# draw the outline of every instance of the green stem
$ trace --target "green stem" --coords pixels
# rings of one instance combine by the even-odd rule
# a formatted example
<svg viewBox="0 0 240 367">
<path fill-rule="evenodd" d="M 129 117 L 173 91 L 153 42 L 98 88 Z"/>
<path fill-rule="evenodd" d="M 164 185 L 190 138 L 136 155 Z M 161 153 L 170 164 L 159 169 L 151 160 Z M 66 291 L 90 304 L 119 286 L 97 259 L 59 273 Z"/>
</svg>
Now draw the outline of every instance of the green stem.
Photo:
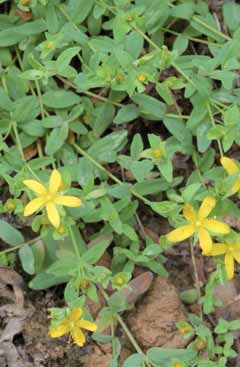
<svg viewBox="0 0 240 367">
<path fill-rule="evenodd" d="M 21 70 L 24 71 L 24 69 L 20 54 L 18 49 L 16 47 L 16 54 L 19 65 Z M 29 88 L 31 91 L 32 95 L 36 96 L 34 95 L 36 95 L 33 87 L 32 86 L 30 81 L 28 81 Z"/>
<path fill-rule="evenodd" d="M 37 241 L 41 239 L 41 236 L 39 236 L 35 238 L 18 245 L 2 251 L 0 251 L 0 254 L 4 254 L 9 253 L 15 251 L 19 249 L 25 245 L 27 244 L 28 245 L 34 244 Z"/>
<path fill-rule="evenodd" d="M 74 234 L 72 230 L 72 227 L 69 227 L 69 231 L 72 242 L 76 255 L 80 260 L 81 256 L 76 240 Z"/>
<path fill-rule="evenodd" d="M 15 121 L 12 124 L 13 129 L 16 141 L 16 144 L 20 155 L 23 161 L 25 162 L 25 158 L 22 146 L 18 132 L 17 127 L 17 125 Z"/>
<path fill-rule="evenodd" d="M 209 114 L 210 119 L 213 126 L 215 127 L 216 125 L 212 111 L 209 103 L 207 103 L 207 107 Z M 221 142 L 218 138 L 217 141 L 221 157 L 223 157 L 224 153 L 223 155 L 223 150 L 221 144 Z"/>
<path fill-rule="evenodd" d="M 201 40 L 203 39 L 193 37 L 183 34 L 183 36 L 194 42 L 200 43 L 208 45 L 217 46 L 215 47 L 220 47 L 222 46 L 217 43 L 206 40 Z M 170 29 L 162 27 L 161 26 L 161 30 L 162 30 L 169 33 L 174 35 L 177 36 L 182 33 L 179 33 Z"/>
<path fill-rule="evenodd" d="M 200 304 L 201 292 L 200 283 L 198 274 L 196 260 L 194 252 L 194 245 L 196 241 L 192 240 L 190 242 L 190 248 L 191 256 L 193 267 L 195 280 L 195 284 L 197 289 L 198 295 L 198 302 L 200 306 L 200 315 L 201 319 L 203 318 L 202 311 L 201 302 Z"/>
<path fill-rule="evenodd" d="M 120 108 L 125 107 L 125 105 L 121 103 L 112 101 L 107 98 L 97 94 L 90 91 L 83 91 L 82 93 L 90 97 L 96 98 L 97 99 L 101 101 L 106 103 L 110 103 L 115 106 Z M 76 90 L 77 89 L 75 85 L 73 83 L 66 79 L 60 76 L 55 76 L 60 80 L 67 86 Z M 187 115 L 180 115 L 169 113 L 168 114 L 167 112 L 166 117 L 182 119 L 187 119 L 190 117 Z"/>
<path fill-rule="evenodd" d="M 144 353 L 138 344 L 128 327 L 119 314 L 117 314 L 116 317 L 119 323 L 129 339 L 133 346 L 137 352 L 138 353 L 142 355 L 146 355 Z M 103 288 L 101 287 L 99 287 L 100 290 L 107 303 L 109 302 L 109 298 L 107 294 Z"/>
<path fill-rule="evenodd" d="M 161 51 L 161 48 L 154 42 L 139 28 L 135 25 L 133 25 L 132 28 L 136 30 L 150 45 L 156 49 L 156 50 Z M 171 63 L 171 64 L 195 89 L 198 90 L 198 88 L 197 86 L 179 66 L 174 62 Z M 221 107 L 225 108 L 225 106 L 220 102 L 212 98 L 210 98 L 211 102 L 216 105 L 216 104 L 221 105 Z"/>
<path fill-rule="evenodd" d="M 75 144 L 73 144 L 73 146 L 81 155 L 85 157 L 90 161 L 100 170 L 106 174 L 115 182 L 120 185 L 124 185 L 124 182 L 123 182 L 114 175 L 111 173 L 99 163 L 91 156 L 84 150 L 82 148 Z M 145 198 L 141 195 L 137 193 L 134 189 L 130 188 L 130 192 L 136 197 L 148 205 L 151 205 L 151 202 Z"/>
<path fill-rule="evenodd" d="M 206 28 L 220 37 L 228 41 L 231 41 L 232 39 L 232 38 L 219 31 L 213 27 L 203 21 L 196 16 L 195 17 L 194 15 L 192 19 L 196 21 L 198 23 Z"/>
<path fill-rule="evenodd" d="M 38 180 L 40 180 L 39 179 L 38 175 L 34 172 L 27 162 L 25 158 L 23 149 L 18 132 L 17 125 L 15 121 L 11 123 L 13 124 L 12 125 L 16 141 L 16 144 L 20 155 L 22 159 L 25 164 L 25 165 L 32 175 Z"/>
<path fill-rule="evenodd" d="M 44 104 L 43 106 L 43 104 L 42 95 L 38 80 L 35 80 L 35 83 L 37 91 L 38 98 L 41 112 L 41 116 L 43 120 L 45 116 Z"/>
<path fill-rule="evenodd" d="M 4 74 L 1 79 L 2 81 L 3 89 L 6 90 L 4 91 L 8 93 L 8 90 L 5 77 Z"/>
</svg>

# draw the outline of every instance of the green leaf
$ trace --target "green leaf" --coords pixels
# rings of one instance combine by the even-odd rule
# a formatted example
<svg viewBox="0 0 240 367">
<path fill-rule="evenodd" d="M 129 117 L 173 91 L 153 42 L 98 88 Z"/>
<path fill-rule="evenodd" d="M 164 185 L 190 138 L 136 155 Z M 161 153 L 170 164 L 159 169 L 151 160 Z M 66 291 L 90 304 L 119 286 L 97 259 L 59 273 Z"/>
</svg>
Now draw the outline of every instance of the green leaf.
<svg viewBox="0 0 240 367">
<path fill-rule="evenodd" d="M 13 26 L 7 29 L 0 31 L 0 47 L 12 46 L 19 42 L 25 38 L 42 33 L 43 32 L 47 29 L 46 23 L 41 19 L 42 20 L 37 20 L 30 22 L 26 22 L 22 25 L 17 26 Z"/>
<path fill-rule="evenodd" d="M 208 138 L 208 132 L 211 127 L 210 123 L 201 123 L 198 127 L 196 132 L 197 134 L 197 145 L 199 152 L 204 153 L 209 147 L 211 143 L 211 142 Z"/>
<path fill-rule="evenodd" d="M 185 19 L 187 20 L 191 18 L 191 17 L 194 13 L 195 8 L 195 4 L 192 2 L 186 2 L 185 4 L 175 5 L 171 13 L 172 16 L 176 18 Z"/>
<path fill-rule="evenodd" d="M 0 108 L 6 111 L 11 111 L 13 108 L 13 104 L 7 93 L 5 92 L 3 88 L 0 87 Z"/>
<path fill-rule="evenodd" d="M 134 354 L 133 354 L 124 361 L 123 367 L 143 367 L 144 365 L 144 356 L 142 354 L 138 354 L 136 353 Z"/>
<path fill-rule="evenodd" d="M 50 90 L 43 95 L 43 101 L 44 105 L 48 107 L 53 108 L 61 109 L 73 106 L 74 105 L 80 103 L 80 97 L 76 94 L 70 91 L 60 90 Z"/>
<path fill-rule="evenodd" d="M 159 121 L 163 119 L 165 115 L 166 111 L 166 105 L 155 98 L 144 94 L 138 94 L 134 96 L 133 95 L 132 100 L 137 104 L 138 104 L 141 114 L 142 114 L 151 120 Z"/>
<path fill-rule="evenodd" d="M 68 136 L 68 127 L 65 123 L 61 128 L 56 128 L 52 130 L 50 134 L 47 138 L 47 141 L 45 149 L 46 154 L 51 156 L 52 155 L 58 151 L 61 148 Z"/>
<path fill-rule="evenodd" d="M 173 176 L 173 168 L 171 160 L 167 159 L 163 159 L 156 163 L 162 176 L 169 182 L 172 182 Z"/>
<path fill-rule="evenodd" d="M 108 127 L 112 124 L 114 117 L 115 113 L 115 109 L 113 105 L 110 103 L 105 103 L 96 109 L 96 116 L 93 127 L 94 134 L 98 137 L 102 135 Z"/>
<path fill-rule="evenodd" d="M 116 152 L 123 148 L 127 140 L 127 131 L 123 130 L 121 131 L 117 131 L 107 135 L 107 136 L 97 140 L 91 147 L 88 151 L 88 153 L 98 161 L 107 162 L 114 162 L 116 159 Z"/>
<path fill-rule="evenodd" d="M 157 274 L 162 277 L 168 277 L 168 273 L 167 271 L 162 264 L 158 261 L 153 260 L 151 261 L 147 261 L 146 263 L 142 263 L 153 272 Z"/>
<path fill-rule="evenodd" d="M 80 24 L 86 19 L 90 12 L 93 6 L 94 2 L 94 0 L 87 0 L 89 1 L 83 0 L 70 0 L 68 6 L 68 11 L 71 18 L 74 23 L 79 24 Z"/>
<path fill-rule="evenodd" d="M 0 220 L 0 237 L 3 241 L 11 246 L 14 246 L 19 245 L 24 243 L 24 238 L 20 231 L 19 231 L 13 227 L 13 226 L 2 220 Z"/>
<path fill-rule="evenodd" d="M 101 208 L 101 216 L 103 220 L 108 222 L 117 233 L 120 234 L 123 232 L 122 223 L 117 210 L 116 209 L 109 198 L 105 196 L 105 197 L 100 198 Z"/>
<path fill-rule="evenodd" d="M 151 203 L 151 208 L 156 212 L 164 217 L 167 217 L 171 212 L 176 210 L 178 208 L 178 204 L 175 203 L 170 201 L 161 201 L 163 202 L 159 202 Z"/>
<path fill-rule="evenodd" d="M 186 126 L 181 119 L 167 118 L 163 118 L 163 122 L 165 126 L 168 130 L 181 144 L 187 148 L 189 152 L 191 152 L 192 146 L 192 136 L 190 131 Z"/>
<path fill-rule="evenodd" d="M 39 103 L 37 97 L 33 96 L 25 96 L 25 97 L 17 99 L 14 103 L 13 107 L 12 116 L 13 121 L 16 121 L 20 123 L 33 120 L 34 119 L 39 115 L 40 111 Z"/>
<path fill-rule="evenodd" d="M 58 70 L 60 72 L 64 70 L 69 64 L 74 56 L 75 56 L 79 53 L 80 49 L 80 47 L 70 47 L 63 51 L 58 57 L 56 61 Z"/>
<path fill-rule="evenodd" d="M 34 255 L 32 249 L 29 245 L 25 244 L 19 251 L 19 255 L 23 269 L 24 269 L 24 271 L 31 275 L 35 273 L 35 266 Z"/>
<path fill-rule="evenodd" d="M 139 134 L 135 134 L 133 139 L 132 142 L 130 150 L 131 156 L 131 158 L 135 160 L 139 159 L 144 147 L 143 144 L 142 138 L 140 134 L 138 133 Z"/>
<path fill-rule="evenodd" d="M 157 91 L 160 96 L 169 106 L 173 104 L 174 103 L 171 91 L 170 90 L 165 84 L 157 83 L 156 88 Z"/>
<path fill-rule="evenodd" d="M 163 364 L 170 364 L 171 361 L 175 359 L 182 361 L 186 363 L 190 363 L 197 356 L 197 352 L 196 351 L 180 349 L 168 348 L 170 349 L 164 348 L 151 348 L 147 351 L 147 355 L 150 360 L 158 365 Z"/>
<path fill-rule="evenodd" d="M 238 29 L 239 25 L 240 9 L 240 4 L 237 3 L 233 1 L 228 1 L 223 3 L 223 10 L 224 20 L 228 27 L 229 27 L 230 31 L 234 31 Z"/>
<path fill-rule="evenodd" d="M 201 183 L 196 183 L 186 186 L 182 192 L 182 196 L 184 200 L 184 202 L 189 203 L 194 199 L 194 197 L 197 193 L 201 187 Z"/>
<path fill-rule="evenodd" d="M 66 283 L 69 279 L 69 277 L 65 275 L 66 276 L 56 276 L 52 274 L 46 273 L 40 273 L 34 277 L 29 284 L 30 288 L 37 290 L 42 290 L 47 289 L 56 285 Z"/>
<path fill-rule="evenodd" d="M 178 53 L 180 55 L 186 51 L 188 47 L 189 41 L 187 37 L 183 34 L 179 34 L 176 38 L 173 45 L 173 50 L 176 50 Z"/>
<path fill-rule="evenodd" d="M 56 276 L 62 276 L 71 275 L 75 273 L 80 265 L 79 259 L 76 256 L 69 252 L 64 251 L 64 252 L 61 257 L 61 258 L 56 261 L 48 268 L 47 273 L 52 274 Z"/>
<path fill-rule="evenodd" d="M 132 104 L 128 104 L 128 105 L 121 108 L 118 112 L 114 119 L 114 123 L 117 124 L 121 124 L 129 122 L 135 120 L 139 115 L 139 108 Z"/>
<path fill-rule="evenodd" d="M 195 289 L 191 289 L 183 291 L 180 293 L 180 297 L 182 301 L 186 304 L 193 304 L 197 302 L 198 298 L 198 293 L 197 289 L 193 288 Z"/>
<path fill-rule="evenodd" d="M 96 240 L 94 242 L 97 244 L 92 244 L 92 247 L 85 252 L 82 257 L 82 260 L 87 263 L 90 264 L 95 264 L 103 255 L 111 243 L 113 239 L 113 236 L 111 235 L 106 235 L 105 238 L 94 239 Z"/>
</svg>

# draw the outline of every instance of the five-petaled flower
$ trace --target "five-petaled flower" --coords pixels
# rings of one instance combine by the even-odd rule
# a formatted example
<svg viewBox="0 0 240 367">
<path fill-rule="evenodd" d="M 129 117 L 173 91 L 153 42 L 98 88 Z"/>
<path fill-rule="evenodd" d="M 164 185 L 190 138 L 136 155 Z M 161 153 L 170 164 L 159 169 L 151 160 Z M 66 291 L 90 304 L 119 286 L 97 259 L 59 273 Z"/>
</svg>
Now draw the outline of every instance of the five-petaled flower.
<svg viewBox="0 0 240 367">
<path fill-rule="evenodd" d="M 212 248 L 212 240 L 210 235 L 208 231 L 214 232 L 218 234 L 228 234 L 230 231 L 230 227 L 226 224 L 220 221 L 211 218 L 209 219 L 207 218 L 210 213 L 216 205 L 216 201 L 213 197 L 207 196 L 203 201 L 197 213 L 191 205 L 185 203 L 183 210 L 183 214 L 185 218 L 189 223 L 189 224 L 180 227 L 172 231 L 167 235 L 167 239 L 172 242 L 180 242 L 190 237 L 194 234 L 197 234 L 199 241 L 200 246 L 202 249 L 204 255 L 210 252 Z"/>
<path fill-rule="evenodd" d="M 53 338 L 57 338 L 70 333 L 71 338 L 72 338 L 77 345 L 81 347 L 85 344 L 86 340 L 86 338 L 84 334 L 81 329 L 85 329 L 93 332 L 97 330 L 97 326 L 95 323 L 85 320 L 81 319 L 83 314 L 83 310 L 80 308 L 72 308 L 70 316 L 64 318 L 58 326 L 49 328 L 49 335 Z"/>
<path fill-rule="evenodd" d="M 236 260 L 239 264 L 240 262 L 240 242 L 238 243 L 214 243 L 210 252 L 205 255 L 210 256 L 214 256 L 225 255 L 224 257 L 225 267 L 227 275 L 227 277 L 229 280 L 233 278 L 234 274 L 234 260 Z"/>
<path fill-rule="evenodd" d="M 230 191 L 231 195 L 235 194 L 236 192 L 240 191 L 240 170 L 234 160 L 227 157 L 222 157 L 221 159 L 221 163 L 223 167 L 229 175 L 237 174 L 238 172 L 239 176 L 236 179 L 236 180 Z"/>
<path fill-rule="evenodd" d="M 79 207 L 82 203 L 80 199 L 76 197 L 72 196 L 67 196 L 59 194 L 60 186 L 62 185 L 62 181 L 61 176 L 58 170 L 54 169 L 50 177 L 48 188 L 43 185 L 35 180 L 24 180 L 23 183 L 38 195 L 38 197 L 30 201 L 26 206 L 24 210 L 24 216 L 28 216 L 39 210 L 40 208 L 45 207 L 46 209 L 48 218 L 51 224 L 56 228 L 58 228 L 60 224 L 60 217 L 57 209 L 57 205 L 62 205 L 72 207 Z"/>
</svg>

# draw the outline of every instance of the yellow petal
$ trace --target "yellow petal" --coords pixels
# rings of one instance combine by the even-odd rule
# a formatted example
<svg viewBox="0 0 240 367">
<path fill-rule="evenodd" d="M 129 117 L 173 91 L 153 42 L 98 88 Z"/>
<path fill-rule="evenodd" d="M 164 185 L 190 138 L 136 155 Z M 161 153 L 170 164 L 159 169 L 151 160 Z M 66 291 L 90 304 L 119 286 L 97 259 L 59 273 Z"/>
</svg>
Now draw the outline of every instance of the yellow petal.
<svg viewBox="0 0 240 367">
<path fill-rule="evenodd" d="M 240 189 L 240 177 L 238 177 L 235 183 L 231 189 L 231 193 L 232 195 L 239 191 Z"/>
<path fill-rule="evenodd" d="M 179 242 L 184 240 L 190 237 L 191 237 L 195 230 L 193 225 L 185 225 L 187 226 L 182 226 L 170 232 L 167 236 L 167 240 L 171 241 L 172 242 Z"/>
<path fill-rule="evenodd" d="M 97 325 L 95 323 L 85 320 L 79 320 L 77 323 L 77 324 L 79 327 L 93 332 L 97 330 Z"/>
<path fill-rule="evenodd" d="M 57 196 L 54 201 L 56 204 L 61 205 L 72 207 L 78 207 L 82 205 L 82 203 L 81 199 L 78 198 L 73 196 Z"/>
<path fill-rule="evenodd" d="M 77 345 L 81 347 L 85 344 L 86 340 L 85 336 L 81 330 L 77 328 L 74 328 L 71 333 L 73 339 Z"/>
<path fill-rule="evenodd" d="M 49 331 L 49 335 L 53 338 L 61 337 L 62 336 L 66 334 L 67 332 L 68 334 L 68 329 L 65 325 L 61 325 L 55 328 L 50 328 Z"/>
<path fill-rule="evenodd" d="M 191 205 L 187 204 L 185 204 L 183 208 L 183 214 L 186 219 L 190 222 L 192 223 L 196 221 L 197 220 L 197 216 L 195 211 L 193 207 Z"/>
<path fill-rule="evenodd" d="M 50 222 L 55 228 L 58 228 L 60 224 L 60 219 L 59 214 L 56 207 L 53 203 L 50 202 L 46 204 L 47 215 Z"/>
<path fill-rule="evenodd" d="M 44 203 L 44 198 L 40 197 L 35 199 L 34 199 L 29 202 L 26 206 L 24 210 L 23 216 L 29 216 L 38 210 Z"/>
<path fill-rule="evenodd" d="M 239 172 L 239 168 L 238 167 L 234 161 L 234 160 L 227 157 L 222 157 L 221 159 L 221 163 L 223 167 L 227 172 L 229 175 L 234 174 L 238 172 Z"/>
<path fill-rule="evenodd" d="M 225 267 L 227 275 L 227 277 L 229 280 L 233 278 L 234 274 L 234 260 L 232 254 L 226 254 L 225 257 Z"/>
<path fill-rule="evenodd" d="M 41 195 L 44 195 L 47 191 L 47 190 L 42 184 L 35 180 L 24 180 L 23 183 L 25 185 L 33 191 Z"/>
<path fill-rule="evenodd" d="M 239 263 L 240 263 L 240 252 L 238 251 L 234 251 L 233 254 L 234 259 Z"/>
<path fill-rule="evenodd" d="M 210 213 L 212 211 L 216 204 L 216 201 L 214 197 L 207 196 L 203 201 L 200 207 L 198 214 L 199 218 L 206 218 Z"/>
<path fill-rule="evenodd" d="M 212 240 L 208 232 L 208 231 L 203 228 L 200 228 L 198 231 L 199 240 L 199 244 L 203 252 L 203 255 L 206 255 L 211 252 L 212 248 Z"/>
<path fill-rule="evenodd" d="M 222 243 L 214 243 L 212 246 L 212 250 L 208 253 L 207 253 L 203 255 L 212 256 L 217 256 L 225 254 L 227 251 L 227 245 L 226 245 Z"/>
<path fill-rule="evenodd" d="M 212 219 L 205 219 L 203 222 L 203 226 L 209 230 L 215 232 L 215 233 L 224 234 L 228 234 L 230 231 L 230 227 L 226 224 L 220 221 L 219 221 Z"/>
<path fill-rule="evenodd" d="M 239 263 L 240 263 L 240 243 L 234 243 L 236 244 L 232 244 L 231 246 L 233 249 L 232 254 L 235 260 Z"/>
<path fill-rule="evenodd" d="M 78 307 L 76 307 L 72 309 L 70 318 L 71 318 L 72 321 L 76 321 L 80 319 L 82 317 L 83 313 L 83 312 L 82 308 Z"/>
<path fill-rule="evenodd" d="M 59 189 L 62 182 L 61 177 L 61 176 L 58 170 L 54 169 L 52 172 L 49 182 L 49 192 L 52 194 L 56 194 Z"/>
</svg>

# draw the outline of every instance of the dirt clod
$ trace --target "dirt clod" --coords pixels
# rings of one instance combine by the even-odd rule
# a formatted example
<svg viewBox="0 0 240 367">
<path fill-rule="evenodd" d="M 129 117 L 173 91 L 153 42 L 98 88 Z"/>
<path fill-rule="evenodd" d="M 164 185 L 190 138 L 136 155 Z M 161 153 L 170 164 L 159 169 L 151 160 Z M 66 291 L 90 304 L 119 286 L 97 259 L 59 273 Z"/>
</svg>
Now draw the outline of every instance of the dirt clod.
<svg viewBox="0 0 240 367">
<path fill-rule="evenodd" d="M 153 285 L 141 302 L 137 305 L 135 309 L 128 314 L 127 321 L 130 329 L 135 336 L 139 344 L 145 349 L 152 347 L 184 348 L 188 341 L 181 336 L 176 327 L 176 323 L 182 321 L 186 321 L 185 313 L 176 289 L 172 283 L 169 280 L 158 277 L 154 280 Z"/>
</svg>

